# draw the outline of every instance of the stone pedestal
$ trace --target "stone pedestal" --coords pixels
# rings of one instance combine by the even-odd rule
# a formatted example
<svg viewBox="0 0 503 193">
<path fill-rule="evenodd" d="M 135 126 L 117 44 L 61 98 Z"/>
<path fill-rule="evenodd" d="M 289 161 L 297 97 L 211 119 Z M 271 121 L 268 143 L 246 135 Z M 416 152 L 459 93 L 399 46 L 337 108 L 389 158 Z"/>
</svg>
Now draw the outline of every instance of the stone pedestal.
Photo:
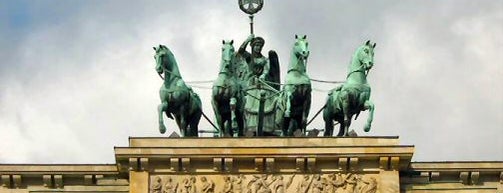
<svg viewBox="0 0 503 193">
<path fill-rule="evenodd" d="M 129 147 L 115 147 L 116 160 L 119 166 L 119 172 L 130 172 L 130 192 L 138 192 L 148 186 L 151 192 L 173 191 L 192 192 L 246 192 L 250 190 L 256 192 L 324 192 L 328 189 L 337 192 L 351 192 L 358 190 L 371 193 L 380 192 L 392 193 L 400 191 L 399 170 L 406 170 L 414 153 L 414 147 L 407 145 L 399 145 L 397 137 L 359 137 L 355 138 L 192 138 L 131 138 Z"/>
</svg>

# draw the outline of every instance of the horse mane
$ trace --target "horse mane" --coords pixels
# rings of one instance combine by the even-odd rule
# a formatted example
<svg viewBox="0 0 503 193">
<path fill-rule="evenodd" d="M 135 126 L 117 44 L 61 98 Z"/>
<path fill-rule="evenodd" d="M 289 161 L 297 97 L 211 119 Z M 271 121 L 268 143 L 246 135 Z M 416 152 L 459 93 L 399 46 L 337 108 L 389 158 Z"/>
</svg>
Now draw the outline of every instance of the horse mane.
<svg viewBox="0 0 503 193">
<path fill-rule="evenodd" d="M 294 61 L 297 59 L 295 55 L 295 47 L 294 45 L 291 49 L 290 54 L 290 60 L 288 64 L 288 69 L 286 70 L 290 71 L 291 69 L 295 69 L 296 65 L 297 65 L 297 61 Z"/>
<path fill-rule="evenodd" d="M 350 62 L 348 66 L 348 74 L 352 72 L 355 65 L 361 65 L 360 63 L 361 61 L 359 59 L 360 52 L 362 52 L 364 45 L 363 46 L 359 46 L 354 53 L 351 58 Z"/>
<path fill-rule="evenodd" d="M 170 49 L 164 46 L 164 47 L 166 50 L 168 58 L 169 63 L 171 63 L 171 68 L 169 73 L 168 74 L 177 76 L 181 78 L 181 75 L 179 71 L 178 65 L 173 53 L 172 53 Z"/>
<path fill-rule="evenodd" d="M 234 65 L 238 62 L 237 57 L 237 52 L 232 52 L 230 62 L 227 70 L 227 73 L 234 75 L 234 74 L 236 70 Z M 219 73 L 220 73 L 224 72 L 225 66 L 226 64 L 224 60 L 223 55 L 224 52 L 222 50 L 222 54 L 219 66 Z M 233 49 L 234 49 L 233 45 L 231 44 L 230 44 Z M 224 43 L 225 45 L 225 42 Z"/>
</svg>

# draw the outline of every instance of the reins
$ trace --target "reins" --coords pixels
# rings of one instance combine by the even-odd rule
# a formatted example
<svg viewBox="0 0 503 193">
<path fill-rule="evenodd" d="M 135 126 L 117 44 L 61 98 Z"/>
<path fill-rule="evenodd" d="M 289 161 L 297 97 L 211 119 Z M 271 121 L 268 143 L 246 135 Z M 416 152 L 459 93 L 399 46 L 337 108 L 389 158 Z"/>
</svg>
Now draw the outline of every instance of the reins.
<svg viewBox="0 0 503 193">
<path fill-rule="evenodd" d="M 176 77 L 181 78 L 180 76 L 168 70 L 163 66 L 163 71 L 172 75 Z M 164 79 L 166 78 L 162 77 L 161 73 L 158 73 L 158 74 L 162 80 L 166 80 Z"/>
</svg>

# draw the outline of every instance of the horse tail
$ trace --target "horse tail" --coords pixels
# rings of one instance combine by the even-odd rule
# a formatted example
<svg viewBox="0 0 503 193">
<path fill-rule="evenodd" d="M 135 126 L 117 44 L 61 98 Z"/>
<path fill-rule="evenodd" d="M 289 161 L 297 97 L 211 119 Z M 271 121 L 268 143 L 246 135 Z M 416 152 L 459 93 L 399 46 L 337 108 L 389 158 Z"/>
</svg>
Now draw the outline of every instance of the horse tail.
<svg viewBox="0 0 503 193">
<path fill-rule="evenodd" d="M 326 101 L 325 108 L 323 111 L 324 120 L 327 121 L 329 120 L 331 116 L 333 116 L 334 111 L 333 96 L 334 96 L 332 92 L 330 92 L 327 97 Z"/>
<path fill-rule="evenodd" d="M 307 95 L 310 95 L 311 91 L 312 93 L 312 88 L 311 84 L 307 84 L 303 85 L 305 86 L 305 91 L 304 89 L 305 93 L 303 94 Z"/>
<path fill-rule="evenodd" d="M 197 113 L 197 111 L 201 111 L 202 113 L 202 103 L 200 98 L 199 95 L 192 90 L 189 91 L 188 104 L 192 106 L 190 108 L 195 110 Z"/>
</svg>

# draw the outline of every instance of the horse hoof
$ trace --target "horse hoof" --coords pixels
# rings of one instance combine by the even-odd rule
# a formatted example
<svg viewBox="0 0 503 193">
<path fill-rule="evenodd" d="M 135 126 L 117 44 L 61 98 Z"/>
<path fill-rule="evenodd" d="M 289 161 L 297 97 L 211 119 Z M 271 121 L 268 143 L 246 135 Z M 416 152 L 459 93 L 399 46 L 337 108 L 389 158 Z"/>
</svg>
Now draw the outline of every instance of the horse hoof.
<svg viewBox="0 0 503 193">
<path fill-rule="evenodd" d="M 160 133 L 163 134 L 166 132 L 166 127 L 164 125 L 160 125 L 159 128 Z"/>
</svg>

